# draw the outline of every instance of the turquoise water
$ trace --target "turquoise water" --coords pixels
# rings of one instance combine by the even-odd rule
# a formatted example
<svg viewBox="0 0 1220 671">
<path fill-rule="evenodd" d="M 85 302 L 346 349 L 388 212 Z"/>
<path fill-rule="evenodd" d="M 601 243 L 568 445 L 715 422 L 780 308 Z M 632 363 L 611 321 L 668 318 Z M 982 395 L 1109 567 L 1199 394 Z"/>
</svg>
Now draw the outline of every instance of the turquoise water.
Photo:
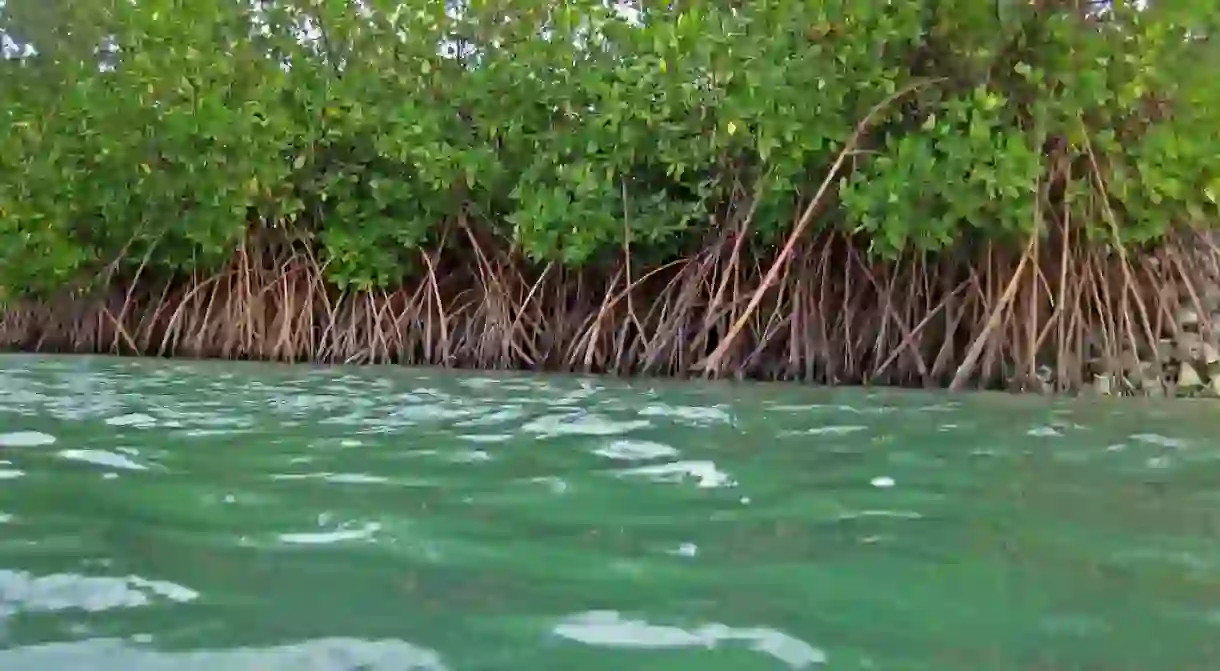
<svg viewBox="0 0 1220 671">
<path fill-rule="evenodd" d="M 0 356 L 0 670 L 188 670 L 670 670 L 861 669 L 928 671 L 996 669 L 1220 669 L 1220 406 L 1213 403 L 1058 400 L 1024 397 L 569 378 L 372 368 L 331 369 L 240 364 Z"/>
</svg>

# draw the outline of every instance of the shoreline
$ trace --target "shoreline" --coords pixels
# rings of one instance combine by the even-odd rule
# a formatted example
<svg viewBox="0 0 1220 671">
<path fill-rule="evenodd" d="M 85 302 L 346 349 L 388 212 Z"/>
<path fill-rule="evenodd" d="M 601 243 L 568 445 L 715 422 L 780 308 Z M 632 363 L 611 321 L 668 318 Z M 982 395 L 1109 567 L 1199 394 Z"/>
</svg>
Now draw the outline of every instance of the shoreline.
<svg viewBox="0 0 1220 671">
<path fill-rule="evenodd" d="M 13 301 L 0 312 L 0 351 L 46 354 L 89 354 L 196 360 L 240 360 L 321 365 L 387 364 L 451 369 L 604 375 L 617 378 L 722 379 L 845 387 L 998 391 L 1053 395 L 1220 398 L 1220 251 L 1204 236 L 1122 260 L 1127 272 L 1118 272 L 1097 245 L 1007 258 L 988 246 L 985 265 L 954 255 L 841 267 L 826 261 L 834 236 L 810 243 L 769 287 L 763 273 L 774 260 L 756 257 L 748 273 L 712 248 L 668 273 L 624 266 L 589 271 L 541 271 L 505 254 L 492 258 L 497 274 L 453 264 L 447 276 L 428 275 L 392 291 L 342 292 L 327 283 L 321 269 L 295 250 L 252 244 L 254 264 L 244 255 L 212 277 L 153 281 L 138 277 L 86 298 Z M 1167 257 L 1179 258 L 1176 277 L 1160 273 Z M 1075 266 L 1050 263 L 1067 252 Z M 653 277 L 628 286 L 623 277 Z M 759 296 L 752 312 L 746 301 Z"/>
</svg>

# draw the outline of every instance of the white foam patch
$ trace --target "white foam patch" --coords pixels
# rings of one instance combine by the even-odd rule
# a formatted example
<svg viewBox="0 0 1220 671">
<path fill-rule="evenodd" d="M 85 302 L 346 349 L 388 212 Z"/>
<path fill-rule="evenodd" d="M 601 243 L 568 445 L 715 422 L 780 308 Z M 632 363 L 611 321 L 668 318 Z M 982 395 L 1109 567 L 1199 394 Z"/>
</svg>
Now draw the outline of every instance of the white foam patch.
<svg viewBox="0 0 1220 671">
<path fill-rule="evenodd" d="M 674 447 L 661 443 L 639 440 L 616 440 L 594 450 L 596 454 L 611 459 L 632 461 L 675 457 L 679 456 L 679 451 Z"/>
<path fill-rule="evenodd" d="M 280 534 L 278 537 L 281 542 L 291 544 L 330 544 L 353 541 L 369 540 L 373 539 L 376 533 L 381 530 L 381 524 L 374 522 L 370 522 L 357 529 L 340 529 L 331 531 L 317 532 L 292 533 Z"/>
<path fill-rule="evenodd" d="M 691 558 L 695 557 L 698 553 L 698 548 L 696 544 L 692 543 L 682 543 L 676 548 L 668 552 L 670 553 L 679 556 Z"/>
<path fill-rule="evenodd" d="M 867 427 L 862 425 L 828 425 L 795 432 L 786 432 L 790 435 L 806 435 L 810 436 L 825 435 L 832 436 L 853 434 L 867 430 Z"/>
<path fill-rule="evenodd" d="M 1182 448 L 1187 446 L 1186 442 L 1181 440 L 1157 434 L 1142 433 L 1130 436 L 1131 439 L 1142 443 L 1161 447 L 1176 448 Z"/>
<path fill-rule="evenodd" d="M 214 671 L 218 669 L 249 671 L 332 671 L 336 669 L 366 669 L 370 671 L 450 671 L 440 653 L 397 640 L 370 641 L 335 637 L 273 647 L 231 649 L 220 651 L 162 651 L 119 639 L 94 638 L 87 640 L 32 645 L 0 652 L 0 667 L 7 669 L 98 669 L 100 661 L 106 669 L 139 669 L 143 671 Z"/>
<path fill-rule="evenodd" d="M 116 427 L 151 428 L 157 425 L 157 419 L 151 416 L 143 413 L 132 413 L 108 418 L 104 421 L 108 425 Z"/>
<path fill-rule="evenodd" d="M 136 576 L 120 577 L 96 577 L 71 574 L 52 574 L 44 576 L 35 576 L 27 572 L 0 569 L 0 614 L 7 609 L 30 612 L 53 612 L 69 610 L 82 610 L 88 612 L 101 612 L 116 609 L 146 606 L 153 603 L 153 597 L 159 597 L 173 602 L 188 603 L 200 597 L 196 591 L 170 582 L 150 580 Z"/>
<path fill-rule="evenodd" d="M 582 435 L 597 436 L 620 435 L 636 430 L 650 427 L 651 423 L 644 420 L 615 421 L 595 413 L 573 413 L 561 415 L 549 415 L 532 420 L 521 427 L 522 431 L 535 434 L 539 437 L 551 437 L 569 435 Z"/>
<path fill-rule="evenodd" d="M 497 425 L 515 421 L 525 417 L 526 413 L 525 409 L 520 406 L 511 406 L 490 412 L 481 412 L 475 416 L 455 423 L 455 426 L 467 428 L 470 427 Z"/>
<path fill-rule="evenodd" d="M 0 447 L 17 448 L 39 447 L 54 444 L 57 439 L 53 436 L 45 433 L 34 431 L 17 431 L 19 432 L 0 433 Z"/>
<path fill-rule="evenodd" d="M 1037 437 L 1061 437 L 1063 434 L 1056 428 L 1048 426 L 1030 428 L 1026 433 L 1030 436 Z"/>
<path fill-rule="evenodd" d="M 696 480 L 700 488 L 715 488 L 736 486 L 736 482 L 726 473 L 720 471 L 712 461 L 704 460 L 702 461 L 682 461 L 643 467 L 622 471 L 622 475 L 635 476 L 642 476 L 658 482 L 673 483 L 681 483 L 689 479 Z"/>
<path fill-rule="evenodd" d="M 871 485 L 878 488 L 890 488 L 896 485 L 894 478 L 886 476 L 880 476 L 873 478 L 870 482 Z"/>
<path fill-rule="evenodd" d="M 551 492 L 555 494 L 562 494 L 567 492 L 569 488 L 569 484 L 561 478 L 550 476 L 531 478 L 530 482 L 546 485 Z"/>
<path fill-rule="evenodd" d="M 1172 464 L 1172 460 L 1167 457 L 1155 457 L 1147 459 L 1146 464 L 1149 468 L 1160 469 L 1168 468 Z"/>
<path fill-rule="evenodd" d="M 848 512 L 838 515 L 836 519 L 843 521 L 856 520 L 870 518 L 885 518 L 914 520 L 923 519 L 923 515 L 919 513 L 911 511 L 889 510 L 864 510 L 860 511 Z"/>
<path fill-rule="evenodd" d="M 357 473 L 309 473 L 305 474 L 275 474 L 271 475 L 271 480 L 303 480 L 316 479 L 337 484 L 384 484 L 389 482 L 388 478 L 373 475 Z"/>
<path fill-rule="evenodd" d="M 25 472 L 17 469 L 0 469 L 0 480 L 16 479 L 25 476 Z"/>
<path fill-rule="evenodd" d="M 474 377 L 465 378 L 458 381 L 458 385 L 472 389 L 480 390 L 495 386 L 498 381 L 494 378 Z"/>
<path fill-rule="evenodd" d="M 639 415 L 649 417 L 671 417 L 698 424 L 729 423 L 733 421 L 732 415 L 721 407 L 677 406 L 659 403 L 654 403 L 646 406 L 639 411 Z"/>
<path fill-rule="evenodd" d="M 512 439 L 512 434 L 461 434 L 456 437 L 462 440 L 475 443 L 495 443 L 506 442 Z"/>
<path fill-rule="evenodd" d="M 489 461 L 493 458 L 489 453 L 483 450 L 475 449 L 473 450 L 462 450 L 454 452 L 448 455 L 448 460 L 454 463 L 479 463 Z"/>
<path fill-rule="evenodd" d="M 105 467 L 136 471 L 147 470 L 147 467 L 122 454 L 104 450 L 86 449 L 69 449 L 58 452 L 58 456 L 67 459 Z"/>
<path fill-rule="evenodd" d="M 690 630 L 673 626 L 655 625 L 642 620 L 629 620 L 612 611 L 591 611 L 567 618 L 553 627 L 552 632 L 560 637 L 592 646 L 625 649 L 659 649 L 692 648 L 713 649 L 729 643 L 744 643 L 752 650 L 767 655 L 793 669 L 807 669 L 828 663 L 825 652 L 787 634 L 768 628 L 736 628 L 717 623 L 706 625 Z"/>
</svg>

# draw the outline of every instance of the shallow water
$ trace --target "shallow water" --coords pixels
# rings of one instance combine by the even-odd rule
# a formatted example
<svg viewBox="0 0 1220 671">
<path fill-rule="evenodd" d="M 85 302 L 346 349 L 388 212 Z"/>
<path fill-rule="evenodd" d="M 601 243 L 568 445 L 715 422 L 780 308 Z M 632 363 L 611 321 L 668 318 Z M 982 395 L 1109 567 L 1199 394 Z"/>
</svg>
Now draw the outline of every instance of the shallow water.
<svg viewBox="0 0 1220 671">
<path fill-rule="evenodd" d="M 821 390 L 781 385 L 717 385 L 376 369 L 328 369 L 239 364 L 0 356 L 0 670 L 374 670 L 737 671 L 774 670 L 1220 669 L 1220 454 L 1220 405 L 1193 402 L 1075 401 L 1003 396 Z"/>
</svg>

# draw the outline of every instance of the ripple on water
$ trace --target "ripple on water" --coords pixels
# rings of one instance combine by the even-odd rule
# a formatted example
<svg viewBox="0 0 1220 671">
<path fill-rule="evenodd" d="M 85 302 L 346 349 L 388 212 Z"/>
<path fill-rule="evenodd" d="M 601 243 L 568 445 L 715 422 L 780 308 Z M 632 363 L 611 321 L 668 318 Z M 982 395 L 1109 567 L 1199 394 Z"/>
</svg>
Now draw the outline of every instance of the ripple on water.
<svg viewBox="0 0 1220 671">
<path fill-rule="evenodd" d="M 578 412 L 543 416 L 530 421 L 521 427 L 522 431 L 535 434 L 541 438 L 545 438 L 568 435 L 604 436 L 625 434 L 631 431 L 651 427 L 651 422 L 644 420 L 615 421 L 597 413 Z"/>
<path fill-rule="evenodd" d="M 680 453 L 676 448 L 662 443 L 640 440 L 615 440 L 594 450 L 597 455 L 612 459 L 630 461 L 672 457 L 677 457 Z"/>
<path fill-rule="evenodd" d="M 450 462 L 457 463 L 478 463 L 490 461 L 492 458 L 491 454 L 484 450 L 478 449 L 460 450 L 451 452 L 447 454 L 447 458 Z"/>
<path fill-rule="evenodd" d="M 675 626 L 655 625 L 642 620 L 630 620 L 613 611 L 591 611 L 566 618 L 552 628 L 553 633 L 562 638 L 593 646 L 626 649 L 700 648 L 707 649 L 734 642 L 746 643 L 750 649 L 774 658 L 792 669 L 806 669 L 825 664 L 828 658 L 823 651 L 805 642 L 773 629 L 759 627 L 737 628 L 717 623 L 704 625 L 690 631 Z"/>
<path fill-rule="evenodd" d="M 0 433 L 0 447 L 19 448 L 44 446 L 54 444 L 57 439 L 53 436 L 45 433 L 34 431 L 19 431 L 15 432 Z"/>
<path fill-rule="evenodd" d="M 503 434 L 460 434 L 456 437 L 467 442 L 480 443 L 494 443 L 507 442 L 513 438 L 512 433 L 505 433 Z"/>
<path fill-rule="evenodd" d="M 797 431 L 786 431 L 782 435 L 802 435 L 806 436 L 829 435 L 847 435 L 856 433 L 866 431 L 868 427 L 861 425 L 828 425 Z"/>
<path fill-rule="evenodd" d="M 147 466 L 137 462 L 125 455 L 104 450 L 90 449 L 66 449 L 57 453 L 61 458 L 112 468 L 135 471 L 149 470 Z"/>
<path fill-rule="evenodd" d="M 131 413 L 108 418 L 104 421 L 108 426 L 121 427 L 146 428 L 153 428 L 158 424 L 157 419 L 147 414 L 141 413 Z"/>
<path fill-rule="evenodd" d="M 1176 448 L 1181 448 L 1186 447 L 1186 443 L 1181 440 L 1157 434 L 1145 433 L 1130 435 L 1131 439 L 1142 443 L 1161 447 Z"/>
<path fill-rule="evenodd" d="M 659 403 L 652 403 L 642 408 L 638 414 L 647 417 L 666 417 L 679 419 L 691 423 L 699 425 L 732 423 L 733 419 L 732 415 L 720 406 L 705 407 L 693 406 L 681 406 Z"/>
<path fill-rule="evenodd" d="M 698 461 L 680 461 L 641 467 L 621 471 L 621 475 L 632 476 L 642 476 L 657 482 L 672 483 L 681 483 L 692 477 L 696 480 L 700 488 L 718 488 L 735 486 L 736 482 L 726 473 L 718 469 L 714 462 L 707 460 Z"/>
<path fill-rule="evenodd" d="M 381 530 L 381 524 L 374 522 L 364 524 L 361 528 L 349 529 L 342 528 L 337 530 L 314 532 L 285 533 L 278 536 L 280 542 L 290 544 L 304 544 L 308 545 L 341 543 L 342 542 L 372 540 L 377 532 Z"/>
<path fill-rule="evenodd" d="M 324 472 L 322 473 L 285 474 L 274 474 L 269 477 L 273 480 L 287 481 L 292 480 L 304 480 L 317 479 L 336 484 L 385 484 L 391 481 L 386 477 L 360 473 L 334 473 Z"/>
<path fill-rule="evenodd" d="M 542 476 L 529 479 L 529 481 L 535 483 L 545 485 L 553 494 L 565 494 L 569 489 L 569 484 L 561 478 L 553 476 Z"/>
<path fill-rule="evenodd" d="M 107 662 L 106 668 L 151 671 L 211 671 L 218 669 L 273 671 L 332 671 L 336 669 L 359 669 L 369 671 L 450 671 L 440 654 L 432 650 L 396 640 L 371 641 L 343 638 L 328 638 L 281 646 L 260 648 L 242 648 L 220 651 L 160 651 L 117 639 L 98 639 L 31 646 L 16 650 L 0 651 L 0 663 L 4 668 L 95 669 L 100 659 Z"/>
</svg>

